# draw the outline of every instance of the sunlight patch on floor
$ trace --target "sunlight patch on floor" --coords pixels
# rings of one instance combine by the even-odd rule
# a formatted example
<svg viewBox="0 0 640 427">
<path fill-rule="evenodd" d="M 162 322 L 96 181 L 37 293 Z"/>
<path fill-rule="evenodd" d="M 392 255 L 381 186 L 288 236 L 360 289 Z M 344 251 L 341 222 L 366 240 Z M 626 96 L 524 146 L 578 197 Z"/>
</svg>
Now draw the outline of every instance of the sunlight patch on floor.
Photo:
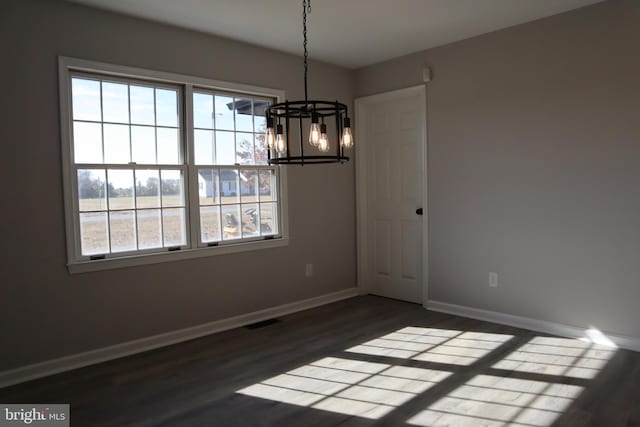
<svg viewBox="0 0 640 427">
<path fill-rule="evenodd" d="M 338 413 L 358 416 L 370 419 L 378 419 L 449 376 L 451 372 L 410 367 L 398 366 L 339 358 L 328 357 L 271 378 L 238 391 L 240 394 Z"/>
<path fill-rule="evenodd" d="M 591 327 L 585 331 L 585 337 L 581 338 L 582 341 L 591 342 L 597 344 L 606 346 L 612 348 L 617 348 L 617 345 L 613 341 L 597 328 Z"/>
<path fill-rule="evenodd" d="M 430 328 L 407 327 L 381 337 L 350 348 L 345 351 L 365 354 L 439 363 L 462 365 L 469 365 L 498 347 L 513 337 L 512 335 L 474 332 L 468 332 L 457 330 Z"/>
<path fill-rule="evenodd" d="M 535 337 L 495 364 L 492 368 L 540 374 L 587 379 L 593 379 L 615 354 L 616 349 L 611 347 L 575 339 L 548 337 Z"/>
<path fill-rule="evenodd" d="M 463 333 L 463 331 L 430 328 L 406 327 L 378 338 L 350 348 L 345 351 L 350 352 L 407 359 L 416 355 Z"/>
<path fill-rule="evenodd" d="M 549 427 L 561 416 L 582 391 L 586 380 L 594 378 L 615 354 L 616 348 L 598 344 L 594 338 L 583 340 L 538 336 L 521 345 L 502 359 L 472 378 L 465 376 L 463 366 L 473 365 L 512 339 L 514 335 L 432 328 L 406 327 L 347 349 L 347 354 L 359 353 L 376 356 L 389 363 L 380 363 L 336 357 L 327 357 L 278 375 L 238 391 L 239 394 L 347 415 L 373 419 L 381 418 L 453 375 L 454 371 L 463 370 L 458 383 L 450 385 L 433 403 L 410 418 L 408 424 L 420 426 L 494 426 Z M 435 369 L 428 363 L 449 364 L 443 369 Z M 401 366 L 394 363 L 397 358 L 415 366 Z M 581 385 L 562 384 L 570 381 Z M 599 342 L 607 342 L 598 335 Z"/>
<path fill-rule="evenodd" d="M 478 375 L 434 403 L 407 421 L 410 425 L 425 426 L 447 426 L 451 427 L 486 426 L 522 426 L 549 427 L 566 410 L 574 399 L 582 392 L 583 388 L 578 386 L 487 375 Z"/>
<path fill-rule="evenodd" d="M 512 338 L 513 335 L 476 332 L 461 332 L 460 334 L 425 352 L 413 357 L 413 360 L 460 365 L 469 365 L 480 359 L 499 347 Z"/>
</svg>

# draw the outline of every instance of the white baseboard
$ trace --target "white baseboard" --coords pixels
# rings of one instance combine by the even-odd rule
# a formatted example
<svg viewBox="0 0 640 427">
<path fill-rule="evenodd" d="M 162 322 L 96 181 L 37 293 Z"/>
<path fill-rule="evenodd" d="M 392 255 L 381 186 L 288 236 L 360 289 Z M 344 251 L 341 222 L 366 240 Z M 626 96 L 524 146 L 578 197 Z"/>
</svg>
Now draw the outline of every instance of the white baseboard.
<svg viewBox="0 0 640 427">
<path fill-rule="evenodd" d="M 519 316 L 493 311 L 430 300 L 425 306 L 426 309 L 434 311 L 502 324 L 530 330 L 540 332 L 572 338 L 585 339 L 596 342 L 599 342 L 588 334 L 588 329 L 583 329 L 576 327 L 553 322 Z M 614 344 L 618 347 L 626 349 L 640 352 L 640 338 L 617 335 L 611 335 L 604 332 L 604 337 Z"/>
<path fill-rule="evenodd" d="M 356 296 L 358 292 L 357 288 L 350 288 L 344 290 L 249 313 L 174 331 L 131 341 L 82 353 L 75 354 L 6 371 L 0 373 L 0 388 L 19 383 L 111 360 L 194 339 L 215 333 L 232 329 L 265 320 L 305 310 Z"/>
</svg>

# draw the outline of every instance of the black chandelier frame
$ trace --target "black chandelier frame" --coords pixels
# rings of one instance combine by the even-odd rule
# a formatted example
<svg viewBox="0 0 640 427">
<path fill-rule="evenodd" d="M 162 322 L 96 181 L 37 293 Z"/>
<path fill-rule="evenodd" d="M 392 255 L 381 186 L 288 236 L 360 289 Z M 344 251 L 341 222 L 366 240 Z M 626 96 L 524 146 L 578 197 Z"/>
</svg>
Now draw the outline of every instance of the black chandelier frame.
<svg viewBox="0 0 640 427">
<path fill-rule="evenodd" d="M 344 148 L 340 142 L 346 120 L 348 124 L 348 107 L 344 104 L 337 101 L 306 100 L 304 101 L 286 101 L 272 105 L 266 109 L 267 121 L 276 124 L 283 124 L 286 137 L 286 147 L 285 156 L 271 156 L 271 150 L 268 150 L 268 164 L 298 164 L 343 163 L 349 161 L 349 157 L 344 155 Z M 304 150 L 303 119 L 313 118 L 315 116 L 325 124 L 325 118 L 335 117 L 336 141 L 336 155 L 305 155 Z M 300 156 L 294 156 L 290 155 L 292 121 L 298 121 Z"/>
</svg>

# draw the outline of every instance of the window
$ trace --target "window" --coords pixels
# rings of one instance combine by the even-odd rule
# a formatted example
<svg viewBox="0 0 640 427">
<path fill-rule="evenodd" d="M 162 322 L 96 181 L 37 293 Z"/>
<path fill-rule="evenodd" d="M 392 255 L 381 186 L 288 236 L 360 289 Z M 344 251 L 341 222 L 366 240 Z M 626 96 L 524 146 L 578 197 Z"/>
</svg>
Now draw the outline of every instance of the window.
<svg viewBox="0 0 640 427">
<path fill-rule="evenodd" d="M 264 135 L 266 128 L 265 110 L 270 104 L 271 100 L 254 97 L 239 96 L 199 89 L 193 91 L 194 159 L 199 188 L 200 241 L 204 243 L 236 240 L 276 235 L 279 229 L 278 212 L 277 179 L 276 168 L 267 166 L 267 148 Z"/>
<path fill-rule="evenodd" d="M 63 158 L 69 266 L 71 271 L 86 271 L 270 247 L 286 244 L 283 189 L 284 173 L 279 168 L 267 165 L 267 148 L 264 135 L 266 125 L 265 110 L 281 93 L 276 91 L 66 58 L 60 58 L 61 103 L 64 153 Z"/>
</svg>

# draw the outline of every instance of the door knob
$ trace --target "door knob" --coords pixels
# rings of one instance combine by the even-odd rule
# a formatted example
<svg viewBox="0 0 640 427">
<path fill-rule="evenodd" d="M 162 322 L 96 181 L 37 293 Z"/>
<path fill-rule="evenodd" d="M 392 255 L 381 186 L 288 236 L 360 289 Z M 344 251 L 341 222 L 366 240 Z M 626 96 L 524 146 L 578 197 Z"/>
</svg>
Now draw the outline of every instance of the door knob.
<svg viewBox="0 0 640 427">
<path fill-rule="evenodd" d="M 416 210 L 416 214 L 419 215 L 423 215 L 423 208 L 417 208 Z"/>
</svg>

